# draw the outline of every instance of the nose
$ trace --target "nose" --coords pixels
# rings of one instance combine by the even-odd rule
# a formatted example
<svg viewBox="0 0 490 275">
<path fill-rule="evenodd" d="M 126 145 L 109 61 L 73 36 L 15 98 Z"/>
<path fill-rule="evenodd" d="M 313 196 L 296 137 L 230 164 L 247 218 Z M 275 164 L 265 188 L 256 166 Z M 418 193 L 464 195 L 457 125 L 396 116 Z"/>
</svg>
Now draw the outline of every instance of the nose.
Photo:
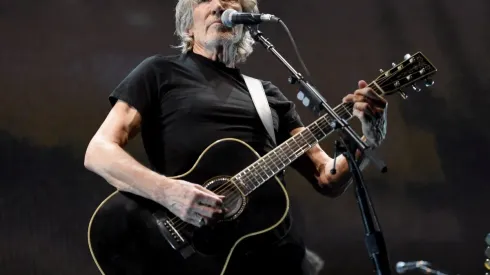
<svg viewBox="0 0 490 275">
<path fill-rule="evenodd" d="M 219 18 L 221 16 L 225 9 L 224 10 L 223 2 L 221 0 L 217 0 L 213 2 L 215 2 L 215 6 L 213 10 L 213 15 L 214 15 Z"/>
</svg>

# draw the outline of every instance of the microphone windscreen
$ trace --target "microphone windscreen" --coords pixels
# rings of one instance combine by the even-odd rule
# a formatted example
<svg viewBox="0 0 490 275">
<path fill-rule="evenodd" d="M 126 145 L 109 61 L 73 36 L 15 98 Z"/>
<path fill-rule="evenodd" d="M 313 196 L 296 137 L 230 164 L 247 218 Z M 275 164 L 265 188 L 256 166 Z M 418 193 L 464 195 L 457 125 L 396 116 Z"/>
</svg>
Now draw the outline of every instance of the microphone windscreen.
<svg viewBox="0 0 490 275">
<path fill-rule="evenodd" d="M 224 11 L 221 17 L 222 24 L 228 27 L 233 27 L 234 23 L 233 25 L 232 19 L 232 15 L 237 12 L 236 10 L 232 9 L 228 9 Z"/>
</svg>

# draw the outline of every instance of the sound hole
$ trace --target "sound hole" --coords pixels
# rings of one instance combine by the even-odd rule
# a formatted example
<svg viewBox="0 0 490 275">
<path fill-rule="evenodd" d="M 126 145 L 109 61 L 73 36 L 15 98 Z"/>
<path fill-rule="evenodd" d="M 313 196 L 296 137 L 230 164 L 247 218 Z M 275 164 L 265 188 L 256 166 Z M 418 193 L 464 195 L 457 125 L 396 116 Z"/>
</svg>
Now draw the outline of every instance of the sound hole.
<svg viewBox="0 0 490 275">
<path fill-rule="evenodd" d="M 246 199 L 237 187 L 237 186 L 230 181 L 229 178 L 223 177 L 221 178 L 214 179 L 203 185 L 208 189 L 219 195 L 225 196 L 224 203 L 224 207 L 226 210 L 223 220 L 231 220 L 235 219 L 240 215 L 244 208 L 246 203 Z"/>
</svg>

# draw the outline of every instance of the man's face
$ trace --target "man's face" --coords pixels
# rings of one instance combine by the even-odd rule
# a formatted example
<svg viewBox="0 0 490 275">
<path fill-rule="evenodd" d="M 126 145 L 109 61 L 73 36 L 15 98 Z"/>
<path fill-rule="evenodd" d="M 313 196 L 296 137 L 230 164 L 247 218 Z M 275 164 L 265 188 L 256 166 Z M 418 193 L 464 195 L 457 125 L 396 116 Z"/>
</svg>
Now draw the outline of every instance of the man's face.
<svg viewBox="0 0 490 275">
<path fill-rule="evenodd" d="M 243 11 L 239 0 L 197 0 L 198 2 L 195 6 L 193 12 L 193 25 L 188 33 L 194 37 L 194 42 L 205 48 L 215 47 L 234 40 L 237 34 L 236 28 L 232 29 L 225 26 L 221 23 L 221 15 L 224 10 L 229 9 L 234 9 L 238 11 Z"/>
</svg>

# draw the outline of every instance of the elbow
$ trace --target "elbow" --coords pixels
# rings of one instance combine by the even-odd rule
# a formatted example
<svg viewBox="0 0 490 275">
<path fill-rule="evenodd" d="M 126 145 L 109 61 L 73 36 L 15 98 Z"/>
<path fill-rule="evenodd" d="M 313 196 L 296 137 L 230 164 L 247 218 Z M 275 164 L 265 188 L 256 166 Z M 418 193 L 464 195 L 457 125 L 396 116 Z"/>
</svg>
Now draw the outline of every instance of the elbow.
<svg viewBox="0 0 490 275">
<path fill-rule="evenodd" d="M 342 193 L 343 192 L 338 192 L 338 188 L 328 185 L 321 185 L 317 183 L 313 184 L 312 184 L 314 189 L 320 194 L 327 197 L 331 198 L 335 198 L 341 195 Z"/>
<path fill-rule="evenodd" d="M 103 151 L 105 146 L 103 141 L 99 140 L 94 137 L 90 142 L 88 146 L 87 147 L 84 158 L 84 167 L 89 170 L 91 171 L 95 171 L 97 164 L 101 162 L 101 156 L 103 156 Z"/>
<path fill-rule="evenodd" d="M 351 181 L 350 177 L 344 177 L 340 179 L 336 179 L 336 181 L 332 181 L 327 184 L 319 185 L 320 184 L 316 185 L 318 186 L 317 192 L 318 191 L 324 195 L 331 198 L 335 198 L 339 197 L 343 194 L 345 193 L 345 192 L 351 184 L 352 181 Z"/>
<path fill-rule="evenodd" d="M 339 186 L 334 184 L 332 185 L 324 185 L 320 186 L 319 184 L 315 184 L 314 187 L 315 190 L 322 195 L 331 198 L 336 198 L 341 196 L 346 190 L 348 186 Z"/>
<path fill-rule="evenodd" d="M 93 151 L 96 151 L 94 147 L 96 146 L 92 140 L 87 147 L 84 158 L 84 167 L 87 169 L 92 171 L 94 166 L 94 156 L 95 152 Z"/>
</svg>

